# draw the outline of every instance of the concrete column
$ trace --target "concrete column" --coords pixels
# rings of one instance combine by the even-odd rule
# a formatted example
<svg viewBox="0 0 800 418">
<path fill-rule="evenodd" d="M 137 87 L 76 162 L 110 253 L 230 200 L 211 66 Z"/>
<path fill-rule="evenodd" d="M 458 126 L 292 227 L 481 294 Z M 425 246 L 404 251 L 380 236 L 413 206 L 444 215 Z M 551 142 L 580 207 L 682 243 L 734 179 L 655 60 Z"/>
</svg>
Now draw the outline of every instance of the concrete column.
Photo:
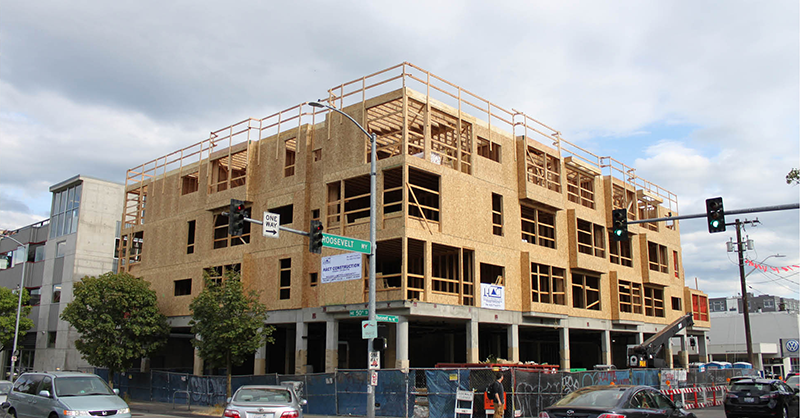
<svg viewBox="0 0 800 418">
<path fill-rule="evenodd" d="M 560 355 L 561 362 L 560 367 L 560 371 L 569 371 L 571 367 L 570 362 L 570 355 L 569 332 L 569 328 L 565 326 L 558 329 L 559 333 Z"/>
<path fill-rule="evenodd" d="M 515 363 L 519 362 L 519 326 L 516 324 L 512 324 L 507 328 L 508 340 L 508 353 L 507 355 L 509 360 Z"/>
<path fill-rule="evenodd" d="M 307 373 L 307 341 L 308 325 L 300 318 L 296 323 L 295 346 L 295 374 L 299 375 Z"/>
<path fill-rule="evenodd" d="M 664 346 L 664 355 L 666 363 L 666 368 L 670 369 L 674 369 L 671 344 L 668 341 Z"/>
<path fill-rule="evenodd" d="M 194 348 L 193 374 L 194 375 L 199 376 L 203 376 L 204 363 L 203 359 L 199 356 L 199 350 Z"/>
<path fill-rule="evenodd" d="M 262 375 L 266 374 L 266 342 L 255 351 L 254 357 L 254 372 L 253 370 L 254 375 Z"/>
<path fill-rule="evenodd" d="M 326 322 L 326 334 L 325 369 L 325 373 L 334 373 L 338 365 L 338 348 L 339 332 L 338 321 L 330 317 Z"/>
<path fill-rule="evenodd" d="M 636 335 L 636 343 L 637 345 L 641 345 L 644 341 L 644 336 L 643 332 L 637 332 Z"/>
<path fill-rule="evenodd" d="M 399 316 L 396 326 L 396 361 L 395 368 L 407 371 L 410 366 L 409 353 L 408 347 L 409 345 L 409 326 L 407 318 L 404 316 Z"/>
<path fill-rule="evenodd" d="M 681 352 L 677 354 L 680 361 L 680 365 L 682 369 L 689 369 L 689 348 L 687 342 L 687 335 L 681 335 Z"/>
<path fill-rule="evenodd" d="M 759 352 L 757 353 L 754 352 L 754 360 L 755 364 L 752 365 L 755 370 L 764 370 L 763 354 Z"/>
<path fill-rule="evenodd" d="M 479 354 L 479 339 L 478 341 L 479 333 L 479 325 L 478 321 L 473 317 L 467 324 L 466 336 L 467 354 L 467 363 L 480 363 Z"/>
<path fill-rule="evenodd" d="M 697 337 L 697 341 L 699 354 L 699 362 L 704 363 L 708 363 L 709 361 L 708 353 L 707 348 L 707 341 L 705 333 L 702 334 Z"/>
<path fill-rule="evenodd" d="M 605 330 L 601 332 L 601 360 L 603 364 L 608 365 L 612 364 L 611 353 L 611 343 L 610 330 Z"/>
</svg>

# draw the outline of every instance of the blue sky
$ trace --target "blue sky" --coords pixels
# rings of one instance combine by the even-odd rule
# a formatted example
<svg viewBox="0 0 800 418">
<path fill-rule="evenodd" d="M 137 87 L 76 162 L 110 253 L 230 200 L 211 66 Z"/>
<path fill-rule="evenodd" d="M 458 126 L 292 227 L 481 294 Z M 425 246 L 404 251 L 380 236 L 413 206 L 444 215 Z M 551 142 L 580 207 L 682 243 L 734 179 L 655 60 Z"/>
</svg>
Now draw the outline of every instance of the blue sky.
<svg viewBox="0 0 800 418">
<path fill-rule="evenodd" d="M 413 1 L 398 3 L 355 1 L 260 2 L 256 1 L 207 2 L 142 0 L 137 2 L 70 1 L 0 2 L 0 228 L 18 228 L 49 216 L 49 186 L 77 174 L 123 182 L 126 169 L 203 139 L 212 131 L 248 117 L 261 117 L 322 96 L 329 87 L 408 61 L 508 109 L 516 108 L 561 131 L 564 138 L 601 156 L 610 156 L 636 168 L 638 175 L 677 194 L 682 214 L 704 212 L 704 199 L 723 195 L 726 209 L 797 203 L 800 187 L 787 185 L 783 177 L 800 163 L 800 34 L 798 1 L 650 1 L 545 2 Z M 736 266 L 724 248 L 732 233 L 708 234 L 703 220 L 681 222 L 686 281 L 715 297 L 739 294 Z M 787 256 L 768 260 L 773 265 L 800 264 L 800 217 L 797 210 L 753 215 L 763 223 L 746 231 L 757 247 L 746 256 L 759 261 L 774 253 Z M 772 276 L 755 272 L 750 276 L 760 292 L 798 298 L 798 274 Z"/>
</svg>

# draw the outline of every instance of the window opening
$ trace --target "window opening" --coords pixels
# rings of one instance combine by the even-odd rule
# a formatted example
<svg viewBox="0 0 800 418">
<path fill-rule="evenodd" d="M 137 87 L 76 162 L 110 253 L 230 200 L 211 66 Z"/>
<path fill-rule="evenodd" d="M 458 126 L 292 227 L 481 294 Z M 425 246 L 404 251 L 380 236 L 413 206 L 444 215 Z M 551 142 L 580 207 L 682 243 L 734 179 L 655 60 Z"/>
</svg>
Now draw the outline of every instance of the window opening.
<svg viewBox="0 0 800 418">
<path fill-rule="evenodd" d="M 64 257 L 66 253 L 66 241 L 61 241 L 56 244 L 56 258 Z"/>
<path fill-rule="evenodd" d="M 214 215 L 213 249 L 217 249 L 246 244 L 250 242 L 251 222 L 244 222 L 243 229 L 243 234 L 240 236 L 228 236 L 228 230 L 229 220 L 227 215 L 221 213 Z M 251 208 L 245 208 L 244 213 L 244 217 L 251 218 Z"/>
<path fill-rule="evenodd" d="M 503 235 L 503 205 L 502 196 L 498 194 L 492 193 L 492 216 L 493 234 L 501 236 Z"/>
<path fill-rule="evenodd" d="M 674 297 L 674 296 L 671 298 L 672 302 L 672 309 L 676 311 L 682 311 L 682 301 L 680 297 Z"/>
<path fill-rule="evenodd" d="M 522 240 L 529 243 L 538 245 L 549 248 L 555 248 L 556 244 L 555 237 L 555 215 L 541 210 L 526 206 L 521 205 L 521 218 Z"/>
<path fill-rule="evenodd" d="M 600 293 L 599 286 L 600 278 L 595 276 L 573 272 L 572 277 L 572 285 L 573 307 L 591 310 L 600 310 Z"/>
<path fill-rule="evenodd" d="M 664 273 L 668 273 L 667 247 L 657 244 L 653 242 L 648 242 L 649 270 Z"/>
<path fill-rule="evenodd" d="M 292 138 L 284 141 L 285 151 L 285 157 L 284 176 L 287 177 L 293 176 L 295 173 L 296 158 L 297 148 L 297 142 L 296 138 Z"/>
<path fill-rule="evenodd" d="M 645 316 L 664 317 L 664 300 L 663 289 L 649 286 L 644 286 L 644 294 Z"/>
<path fill-rule="evenodd" d="M 621 312 L 640 314 L 642 313 L 642 285 L 639 283 L 635 283 L 620 280 L 618 284 L 619 302 L 619 308 Z"/>
<path fill-rule="evenodd" d="M 293 223 L 293 205 L 291 204 L 283 206 L 280 207 L 270 208 L 266 211 L 280 215 L 280 225 L 287 225 Z M 247 225 L 250 222 L 246 222 Z M 245 215 L 248 217 L 250 215 Z"/>
<path fill-rule="evenodd" d="M 199 170 L 195 170 L 195 171 L 189 174 L 185 175 L 181 177 L 181 181 L 182 185 L 181 190 L 181 194 L 184 195 L 196 192 L 199 190 Z"/>
<path fill-rule="evenodd" d="M 494 284 L 498 285 L 505 286 L 505 280 L 504 267 L 502 266 L 485 263 L 480 263 L 480 283 Z"/>
<path fill-rule="evenodd" d="M 578 252 L 604 258 L 605 256 L 605 230 L 603 226 L 594 224 L 590 222 L 581 219 L 577 219 L 578 245 Z"/>
<path fill-rule="evenodd" d="M 411 218 L 422 219 L 428 222 L 439 223 L 440 219 L 440 193 L 439 176 L 419 170 L 409 168 L 409 186 L 410 196 L 408 204 L 408 216 Z"/>
<path fill-rule="evenodd" d="M 319 277 L 317 272 L 313 272 L 309 274 L 309 279 L 310 287 L 314 287 L 318 285 L 319 281 L 318 277 Z"/>
<path fill-rule="evenodd" d="M 279 262 L 280 275 L 279 292 L 279 299 L 284 300 L 290 299 L 291 283 L 291 257 L 286 259 L 280 259 Z"/>
<path fill-rule="evenodd" d="M 320 218 L 320 210 L 318 209 L 313 209 L 311 212 L 311 219 L 314 220 L 319 220 Z"/>
<path fill-rule="evenodd" d="M 53 192 L 50 226 L 50 238 L 54 238 L 70 234 L 77 232 L 79 211 L 82 189 L 82 183 L 78 184 L 57 192 Z"/>
<path fill-rule="evenodd" d="M 458 294 L 460 282 L 460 270 L 459 266 L 460 262 L 459 248 L 437 244 L 433 244 L 432 251 L 432 291 L 437 293 Z"/>
<path fill-rule="evenodd" d="M 227 155 L 212 161 L 212 175 L 211 184 L 209 188 L 209 193 L 219 192 L 244 185 L 246 181 L 247 167 L 247 149 L 228 155 Z"/>
<path fill-rule="evenodd" d="M 187 247 L 186 254 L 194 254 L 195 238 L 195 233 L 196 221 L 192 220 L 188 222 Z"/>
<path fill-rule="evenodd" d="M 406 262 L 407 290 L 407 299 L 412 300 L 423 300 L 425 285 L 425 242 L 408 238 L 407 241 L 407 258 Z"/>
<path fill-rule="evenodd" d="M 369 174 L 348 179 L 344 181 L 344 208 L 345 218 L 347 225 L 369 222 L 370 212 L 370 183 Z"/>
<path fill-rule="evenodd" d="M 567 168 L 567 193 L 569 201 L 580 204 L 585 207 L 593 209 L 595 208 L 594 197 L 594 176 L 587 174 L 575 169 Z"/>
<path fill-rule="evenodd" d="M 204 268 L 204 277 L 208 280 L 217 284 L 221 284 L 226 274 L 241 275 L 241 263 L 235 263 L 233 264 L 222 265 Z"/>
<path fill-rule="evenodd" d="M 142 251 L 143 245 L 143 231 L 139 231 L 132 234 L 131 246 L 129 251 L 128 264 L 130 266 L 137 263 L 141 262 Z"/>
<path fill-rule="evenodd" d="M 402 167 L 396 168 L 384 171 L 383 176 L 384 183 L 383 188 L 383 207 L 384 217 L 389 214 L 399 214 L 402 212 L 403 190 L 403 171 Z"/>
<path fill-rule="evenodd" d="M 36 287 L 34 288 L 27 288 L 28 291 L 30 296 L 29 302 L 28 306 L 38 306 L 40 305 L 41 297 L 41 289 L 40 287 Z"/>
<path fill-rule="evenodd" d="M 477 138 L 477 151 L 478 155 L 488 159 L 496 162 L 501 163 L 501 145 L 479 136 Z"/>
<path fill-rule="evenodd" d="M 624 241 L 615 241 L 612 237 L 611 233 L 608 234 L 610 261 L 612 263 L 628 267 L 632 267 L 632 249 L 630 240 Z"/>
<path fill-rule="evenodd" d="M 673 250 L 673 265 L 674 275 L 676 278 L 679 277 L 679 267 L 678 252 Z"/>
<path fill-rule="evenodd" d="M 692 294 L 692 308 L 693 318 L 696 320 L 705 321 L 709 321 L 708 312 L 708 301 L 707 296 Z"/>
<path fill-rule="evenodd" d="M 54 348 L 56 347 L 57 333 L 56 331 L 49 331 L 48 333 L 47 348 Z"/>
<path fill-rule="evenodd" d="M 535 263 L 531 263 L 531 286 L 532 290 L 531 299 L 532 302 L 562 305 L 566 305 L 565 278 L 565 269 L 548 266 Z"/>
<path fill-rule="evenodd" d="M 560 160 L 557 158 L 529 146 L 526 151 L 526 165 L 527 181 L 550 190 L 561 193 L 560 176 Z"/>
<path fill-rule="evenodd" d="M 174 296 L 191 295 L 192 285 L 192 279 L 174 280 Z"/>
<path fill-rule="evenodd" d="M 61 301 L 61 297 L 62 285 L 60 284 L 56 284 L 52 286 L 52 297 L 51 302 L 54 303 L 58 303 Z"/>
<path fill-rule="evenodd" d="M 313 158 L 313 162 L 318 162 L 322 160 L 322 149 L 317 149 L 312 152 Z"/>
<path fill-rule="evenodd" d="M 376 291 L 385 291 L 402 288 L 402 239 L 398 239 L 388 240 L 379 242 L 377 246 L 376 261 Z M 368 291 L 368 277 L 365 277 L 365 291 Z"/>
<path fill-rule="evenodd" d="M 326 224 L 330 227 L 340 224 L 341 212 L 341 183 L 338 182 L 328 184 L 327 207 L 327 220 Z"/>
</svg>

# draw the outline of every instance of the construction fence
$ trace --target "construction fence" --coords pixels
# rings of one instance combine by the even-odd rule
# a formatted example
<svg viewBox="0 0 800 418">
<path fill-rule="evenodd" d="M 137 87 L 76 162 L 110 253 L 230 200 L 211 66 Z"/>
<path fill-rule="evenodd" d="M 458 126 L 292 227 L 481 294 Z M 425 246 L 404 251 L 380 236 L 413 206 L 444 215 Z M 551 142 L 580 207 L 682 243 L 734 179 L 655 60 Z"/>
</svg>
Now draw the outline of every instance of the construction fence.
<svg viewBox="0 0 800 418">
<path fill-rule="evenodd" d="M 504 374 L 503 384 L 506 390 L 508 408 L 504 418 L 521 417 L 538 417 L 539 412 L 565 395 L 581 387 L 595 385 L 646 385 L 666 391 L 684 388 L 707 388 L 711 390 L 724 386 L 730 377 L 754 374 L 752 369 L 714 369 L 703 372 L 680 370 L 641 369 L 573 372 L 542 372 L 513 367 L 503 367 L 500 371 Z M 474 392 L 473 417 L 485 417 L 484 404 L 484 391 L 495 378 L 493 369 L 437 369 L 378 370 L 378 383 L 375 388 L 376 416 L 434 418 L 453 417 L 457 390 Z M 251 384 L 280 385 L 292 384 L 308 403 L 304 408 L 305 414 L 336 416 L 365 416 L 366 412 L 368 373 L 364 370 L 339 370 L 334 373 L 295 375 L 268 374 L 264 375 L 232 376 L 232 389 Z M 165 402 L 188 407 L 222 405 L 226 402 L 226 376 L 197 376 L 189 374 L 160 371 L 130 372 L 114 375 L 114 387 L 120 390 L 120 395 L 133 400 Z M 108 380 L 108 370 L 95 368 L 95 373 Z"/>
</svg>

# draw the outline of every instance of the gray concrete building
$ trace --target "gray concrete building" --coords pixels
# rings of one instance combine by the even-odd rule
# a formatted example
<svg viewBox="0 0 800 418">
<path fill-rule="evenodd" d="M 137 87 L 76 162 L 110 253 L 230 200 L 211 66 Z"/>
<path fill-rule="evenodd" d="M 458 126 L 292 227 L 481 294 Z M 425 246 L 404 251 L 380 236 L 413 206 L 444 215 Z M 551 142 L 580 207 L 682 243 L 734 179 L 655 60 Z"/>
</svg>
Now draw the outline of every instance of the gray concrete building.
<svg viewBox="0 0 800 418">
<path fill-rule="evenodd" d="M 79 175 L 51 186 L 52 200 L 50 220 L 20 229 L 13 236 L 19 241 L 30 245 L 25 285 L 37 297 L 32 300 L 33 308 L 30 315 L 35 324 L 23 341 L 25 349 L 21 360 L 24 367 L 40 370 L 74 370 L 89 366 L 81 357 L 73 345 L 79 334 L 59 318 L 61 311 L 72 299 L 72 285 L 86 276 L 96 276 L 116 269 L 115 251 L 119 228 L 119 219 L 122 212 L 123 185 Z M 20 266 L 0 272 L 0 284 L 15 288 L 14 276 L 18 282 L 21 273 L 15 273 Z M 18 245 L 10 240 L 1 240 L 0 253 L 14 248 Z"/>
</svg>

